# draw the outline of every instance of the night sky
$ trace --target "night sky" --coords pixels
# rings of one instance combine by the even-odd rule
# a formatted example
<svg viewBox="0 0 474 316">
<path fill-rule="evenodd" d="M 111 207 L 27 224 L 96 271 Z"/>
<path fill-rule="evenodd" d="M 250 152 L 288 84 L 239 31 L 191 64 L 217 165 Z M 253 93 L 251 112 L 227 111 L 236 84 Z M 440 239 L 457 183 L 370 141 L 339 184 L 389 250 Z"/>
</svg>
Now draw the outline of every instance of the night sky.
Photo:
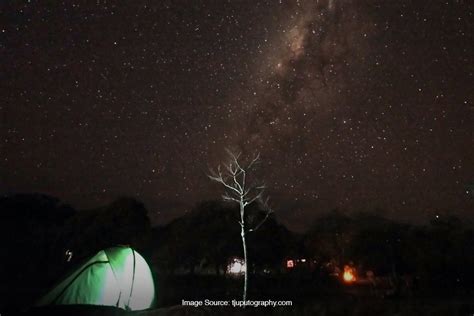
<svg viewBox="0 0 474 316">
<path fill-rule="evenodd" d="M 302 230 L 320 214 L 334 208 L 352 211 L 380 209 L 381 216 L 417 221 L 441 214 L 453 214 L 469 217 L 474 210 L 474 198 L 466 189 L 474 180 L 474 3 L 468 0 L 359 0 L 125 1 L 47 1 L 2 1 L 0 17 L 0 192 L 41 192 L 56 196 L 80 209 L 104 205 L 120 195 L 134 196 L 144 202 L 155 224 L 162 224 L 189 211 L 198 201 L 220 197 L 221 188 L 206 177 L 207 170 L 225 159 L 225 148 L 242 151 L 244 155 L 261 152 L 261 174 L 267 184 L 272 205 L 279 219 L 293 229 Z"/>
</svg>

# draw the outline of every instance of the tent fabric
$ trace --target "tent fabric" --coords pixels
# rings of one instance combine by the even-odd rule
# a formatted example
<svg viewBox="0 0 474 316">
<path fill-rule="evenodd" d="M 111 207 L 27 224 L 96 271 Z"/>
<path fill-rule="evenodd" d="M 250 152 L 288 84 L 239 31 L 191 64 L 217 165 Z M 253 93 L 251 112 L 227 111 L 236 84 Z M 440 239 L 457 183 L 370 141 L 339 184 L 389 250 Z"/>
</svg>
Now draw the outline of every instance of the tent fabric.
<svg viewBox="0 0 474 316">
<path fill-rule="evenodd" d="M 36 306 L 61 305 L 94 305 L 113 306 L 128 310 L 142 310 L 152 307 L 155 296 L 155 287 L 150 269 L 143 257 L 130 247 L 113 247 L 99 252 L 57 285 L 37 302 Z"/>
</svg>

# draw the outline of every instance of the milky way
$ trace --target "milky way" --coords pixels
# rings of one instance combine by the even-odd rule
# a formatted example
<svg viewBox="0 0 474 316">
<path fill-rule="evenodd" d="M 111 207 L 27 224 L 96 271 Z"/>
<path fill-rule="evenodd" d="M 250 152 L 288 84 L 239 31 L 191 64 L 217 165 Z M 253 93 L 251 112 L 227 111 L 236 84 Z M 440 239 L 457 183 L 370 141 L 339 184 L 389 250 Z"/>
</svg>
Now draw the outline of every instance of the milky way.
<svg viewBox="0 0 474 316">
<path fill-rule="evenodd" d="M 0 188 L 3 192 L 36 191 L 55 195 L 81 209 L 107 203 L 119 195 L 132 195 L 145 202 L 154 223 L 162 224 L 189 211 L 197 201 L 220 197 L 219 189 L 205 177 L 207 170 L 225 158 L 225 147 L 249 154 L 259 151 L 262 157 L 261 175 L 265 180 L 279 219 L 291 228 L 304 229 L 320 214 L 334 208 L 352 211 L 373 210 L 398 219 L 425 220 L 436 214 L 471 215 L 474 199 L 466 190 L 474 180 L 473 63 L 473 5 L 465 1 L 302 0 L 298 1 L 194 1 L 192 7 L 188 2 L 174 1 L 117 3 L 109 1 L 47 5 L 32 1 L 1 5 L 3 20 L 0 31 L 1 77 L 1 143 Z"/>
</svg>

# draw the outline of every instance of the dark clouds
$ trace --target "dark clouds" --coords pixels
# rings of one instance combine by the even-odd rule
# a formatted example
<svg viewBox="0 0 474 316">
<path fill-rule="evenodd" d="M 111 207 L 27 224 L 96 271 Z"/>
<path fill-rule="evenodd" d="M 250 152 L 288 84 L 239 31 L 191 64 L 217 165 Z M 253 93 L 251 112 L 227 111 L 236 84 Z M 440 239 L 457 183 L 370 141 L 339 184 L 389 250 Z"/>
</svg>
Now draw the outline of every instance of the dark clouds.
<svg viewBox="0 0 474 316">
<path fill-rule="evenodd" d="M 32 1 L 1 5 L 5 22 L 0 31 L 0 52 L 2 56 L 1 153 L 1 189 L 7 191 L 40 191 L 56 195 L 80 207 L 102 204 L 120 194 L 134 195 L 145 201 L 156 224 L 182 214 L 198 200 L 220 196 L 219 191 L 204 176 L 209 166 L 214 166 L 225 156 L 224 147 L 238 148 L 246 153 L 261 151 L 263 160 L 262 170 L 280 218 L 296 228 L 302 228 L 318 214 L 334 207 L 357 209 L 380 207 L 396 217 L 419 218 L 441 210 L 453 210 L 466 216 L 472 207 L 472 199 L 464 193 L 466 185 L 474 179 L 473 119 L 472 5 L 466 1 L 434 1 L 326 0 L 283 1 L 197 1 L 192 4 L 179 1 L 118 3 L 103 1 L 85 4 L 70 3 L 48 6 Z"/>
</svg>

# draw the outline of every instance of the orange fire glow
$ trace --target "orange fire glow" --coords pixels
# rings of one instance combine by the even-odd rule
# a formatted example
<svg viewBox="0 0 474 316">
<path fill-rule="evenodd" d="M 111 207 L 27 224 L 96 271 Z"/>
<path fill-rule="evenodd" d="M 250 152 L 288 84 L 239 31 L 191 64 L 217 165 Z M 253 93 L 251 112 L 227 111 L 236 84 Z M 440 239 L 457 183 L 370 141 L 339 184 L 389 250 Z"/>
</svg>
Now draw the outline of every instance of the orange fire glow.
<svg viewBox="0 0 474 316">
<path fill-rule="evenodd" d="M 343 279 L 346 283 L 351 283 L 355 281 L 356 280 L 355 273 L 354 269 L 349 266 L 346 265 L 344 268 Z"/>
</svg>

